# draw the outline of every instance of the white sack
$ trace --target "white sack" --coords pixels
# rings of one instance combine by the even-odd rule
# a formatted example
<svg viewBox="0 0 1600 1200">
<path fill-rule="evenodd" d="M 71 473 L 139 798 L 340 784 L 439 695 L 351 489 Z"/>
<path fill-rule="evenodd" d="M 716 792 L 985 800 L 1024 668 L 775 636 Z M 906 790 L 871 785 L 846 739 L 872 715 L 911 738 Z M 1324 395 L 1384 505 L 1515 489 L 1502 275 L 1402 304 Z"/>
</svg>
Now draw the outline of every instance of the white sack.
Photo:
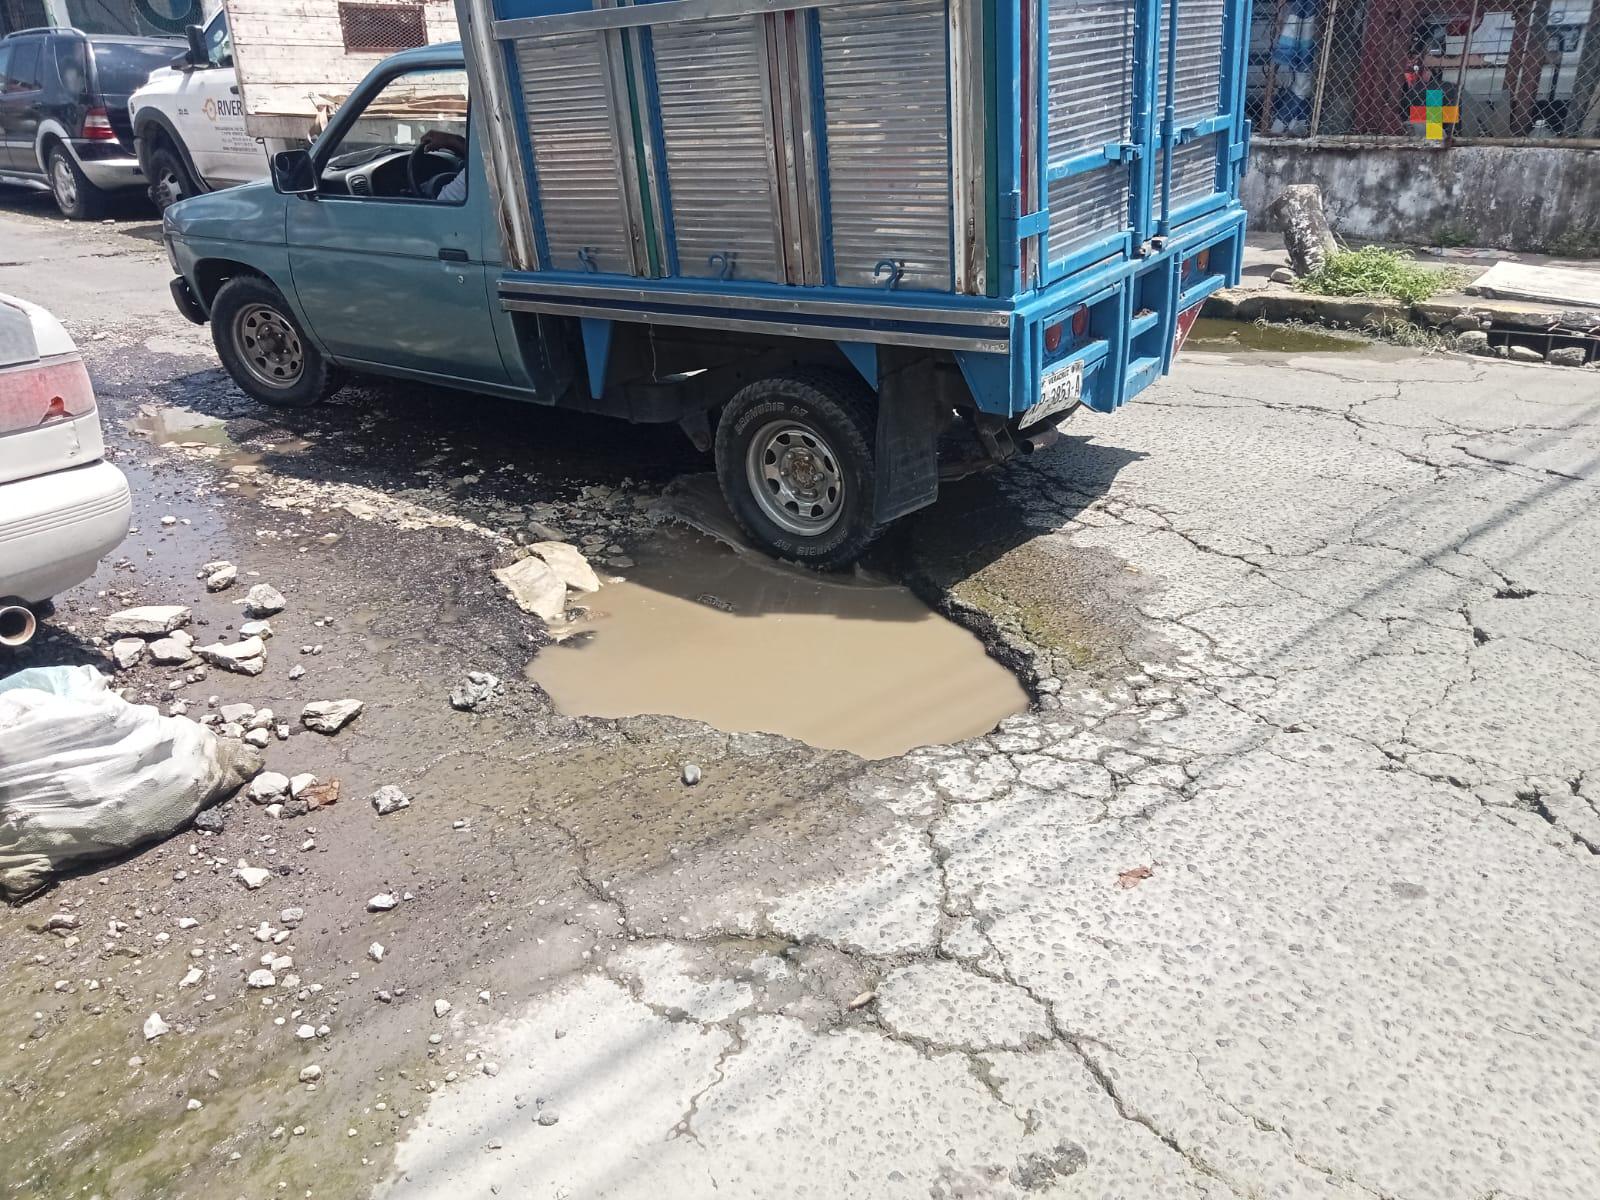
<svg viewBox="0 0 1600 1200">
<path fill-rule="evenodd" d="M 87 665 L 25 669 L 0 681 L 0 894 L 16 900 L 45 886 L 53 873 L 120 854 L 183 829 L 201 809 L 229 795 L 261 768 L 261 756 L 252 746 L 220 741 L 209 729 L 185 718 L 164 717 L 153 707 L 130 704 L 108 688 L 106 678 Z"/>
</svg>

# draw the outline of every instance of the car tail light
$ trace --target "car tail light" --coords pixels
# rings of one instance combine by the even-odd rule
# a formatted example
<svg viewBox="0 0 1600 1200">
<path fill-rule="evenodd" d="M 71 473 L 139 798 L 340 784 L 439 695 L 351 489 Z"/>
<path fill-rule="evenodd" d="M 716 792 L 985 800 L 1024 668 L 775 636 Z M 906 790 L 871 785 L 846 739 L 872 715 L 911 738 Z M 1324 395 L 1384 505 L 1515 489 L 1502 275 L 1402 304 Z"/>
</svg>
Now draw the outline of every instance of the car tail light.
<svg viewBox="0 0 1600 1200">
<path fill-rule="evenodd" d="M 91 107 L 86 111 L 81 132 L 82 139 L 94 141 L 110 141 L 116 139 L 116 134 L 110 123 L 107 110 L 103 107 Z"/>
<path fill-rule="evenodd" d="M 89 376 L 80 355 L 72 354 L 7 369 L 0 369 L 0 435 L 18 432 L 87 415 L 95 411 L 95 400 Z"/>
<path fill-rule="evenodd" d="M 1059 322 L 1044 329 L 1044 346 L 1047 353 L 1053 355 L 1060 349 L 1065 328 L 1064 323 Z"/>
<path fill-rule="evenodd" d="M 1075 340 L 1080 340 L 1088 333 L 1089 325 L 1089 312 L 1087 307 L 1079 307 L 1074 311 L 1071 321 L 1072 334 Z"/>
</svg>

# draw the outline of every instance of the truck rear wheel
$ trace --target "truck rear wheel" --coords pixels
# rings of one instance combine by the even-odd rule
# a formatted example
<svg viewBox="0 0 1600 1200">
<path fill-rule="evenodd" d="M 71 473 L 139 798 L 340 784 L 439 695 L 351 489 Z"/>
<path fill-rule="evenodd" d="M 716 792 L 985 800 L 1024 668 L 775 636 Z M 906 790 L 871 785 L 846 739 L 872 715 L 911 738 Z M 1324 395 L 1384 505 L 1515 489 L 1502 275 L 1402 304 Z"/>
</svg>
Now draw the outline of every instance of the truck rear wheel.
<svg viewBox="0 0 1600 1200">
<path fill-rule="evenodd" d="M 253 275 L 239 275 L 223 283 L 211 305 L 210 319 L 213 340 L 222 364 L 239 387 L 258 402 L 281 407 L 304 407 L 313 405 L 333 394 L 341 384 L 335 368 L 303 334 L 282 294 L 266 279 Z"/>
<path fill-rule="evenodd" d="M 175 203 L 198 194 L 202 190 L 190 174 L 175 149 L 163 142 L 152 151 L 149 158 L 151 175 L 149 196 L 158 211 L 163 213 Z"/>
<path fill-rule="evenodd" d="M 832 372 L 808 371 L 761 380 L 740 390 L 723 411 L 716 431 L 715 460 L 721 489 L 738 523 L 760 545 L 782 558 L 820 569 L 840 569 L 854 562 L 880 530 L 873 521 L 875 412 L 872 397 L 863 384 Z"/>
</svg>

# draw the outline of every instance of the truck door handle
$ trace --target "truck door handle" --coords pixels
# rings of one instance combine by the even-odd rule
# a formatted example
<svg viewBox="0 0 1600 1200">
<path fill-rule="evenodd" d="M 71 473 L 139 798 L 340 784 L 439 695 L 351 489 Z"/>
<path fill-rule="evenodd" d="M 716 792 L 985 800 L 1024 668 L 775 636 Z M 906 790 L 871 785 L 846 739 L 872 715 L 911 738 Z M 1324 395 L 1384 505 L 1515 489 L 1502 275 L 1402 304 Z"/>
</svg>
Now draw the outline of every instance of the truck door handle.
<svg viewBox="0 0 1600 1200">
<path fill-rule="evenodd" d="M 236 83 L 230 86 L 230 93 L 235 95 L 239 95 L 239 87 Z"/>
<path fill-rule="evenodd" d="M 441 248 L 438 252 L 438 259 L 453 262 L 469 262 L 469 255 L 466 250 L 454 248 Z"/>
</svg>

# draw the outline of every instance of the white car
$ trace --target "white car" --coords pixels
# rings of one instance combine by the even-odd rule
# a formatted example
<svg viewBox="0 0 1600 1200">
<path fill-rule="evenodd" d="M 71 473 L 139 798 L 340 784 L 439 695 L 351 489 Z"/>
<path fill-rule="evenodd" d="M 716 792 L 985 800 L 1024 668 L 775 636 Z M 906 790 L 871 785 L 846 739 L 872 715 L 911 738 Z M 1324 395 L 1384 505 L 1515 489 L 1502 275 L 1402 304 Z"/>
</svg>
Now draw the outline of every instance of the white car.
<svg viewBox="0 0 1600 1200">
<path fill-rule="evenodd" d="M 268 177 L 268 151 L 246 129 L 226 10 L 220 8 L 202 30 L 196 29 L 188 51 L 168 66 L 154 71 L 128 102 L 139 162 L 150 183 L 150 198 L 162 212 L 180 199 Z"/>
<path fill-rule="evenodd" d="M 106 461 L 95 396 L 81 355 L 60 322 L 39 306 L 0 293 L 0 645 L 18 645 L 32 637 L 35 626 L 33 611 L 62 591 L 92 577 L 101 558 L 120 544 L 130 527 L 131 496 L 123 473 Z"/>
</svg>

